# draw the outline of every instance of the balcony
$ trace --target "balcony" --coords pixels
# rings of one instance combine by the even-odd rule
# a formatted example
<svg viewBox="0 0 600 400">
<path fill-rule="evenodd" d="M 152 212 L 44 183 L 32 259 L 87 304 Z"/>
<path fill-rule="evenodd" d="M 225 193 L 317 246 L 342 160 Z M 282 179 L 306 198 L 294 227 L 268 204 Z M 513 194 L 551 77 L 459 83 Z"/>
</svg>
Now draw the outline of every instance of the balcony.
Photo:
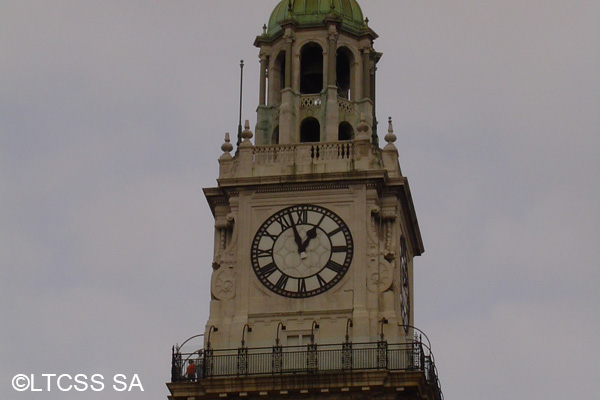
<svg viewBox="0 0 600 400">
<path fill-rule="evenodd" d="M 405 373 L 424 377 L 426 384 L 432 392 L 435 399 L 443 400 L 433 356 L 428 346 L 420 341 L 406 343 L 390 344 L 384 340 L 370 343 L 353 343 L 348 341 L 340 344 L 319 345 L 315 343 L 301 346 L 284 346 L 276 345 L 270 348 L 250 348 L 243 346 L 237 349 L 224 350 L 208 348 L 189 353 L 182 353 L 173 347 L 171 383 L 202 384 L 210 384 L 211 380 L 222 378 L 243 378 L 269 376 L 293 376 L 300 378 L 307 376 L 314 380 L 320 376 L 341 376 L 369 371 Z M 191 360 L 196 367 L 196 374 L 192 377 L 186 376 L 186 370 Z"/>
</svg>

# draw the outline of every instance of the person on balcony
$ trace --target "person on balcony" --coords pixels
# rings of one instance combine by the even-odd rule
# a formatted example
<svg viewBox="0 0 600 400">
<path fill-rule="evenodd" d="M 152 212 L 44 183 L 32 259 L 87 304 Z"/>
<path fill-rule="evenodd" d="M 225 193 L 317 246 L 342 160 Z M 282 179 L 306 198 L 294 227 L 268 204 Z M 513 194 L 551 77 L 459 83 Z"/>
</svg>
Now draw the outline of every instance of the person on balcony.
<svg viewBox="0 0 600 400">
<path fill-rule="evenodd" d="M 187 367 L 187 377 L 189 381 L 195 381 L 196 379 L 196 368 L 193 360 L 190 360 Z"/>
</svg>

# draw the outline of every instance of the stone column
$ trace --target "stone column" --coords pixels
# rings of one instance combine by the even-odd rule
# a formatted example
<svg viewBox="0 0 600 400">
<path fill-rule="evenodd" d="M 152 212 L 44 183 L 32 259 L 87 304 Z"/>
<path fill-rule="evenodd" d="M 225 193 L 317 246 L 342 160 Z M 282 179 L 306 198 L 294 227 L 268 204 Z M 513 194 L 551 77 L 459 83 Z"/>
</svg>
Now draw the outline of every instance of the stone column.
<svg viewBox="0 0 600 400">
<path fill-rule="evenodd" d="M 259 101 L 259 105 L 266 105 L 266 79 L 267 59 L 267 55 L 261 52 L 259 56 L 260 60 L 260 80 Z"/>
<path fill-rule="evenodd" d="M 293 38 L 291 30 L 287 29 L 285 34 L 286 46 L 286 57 L 285 80 L 285 88 L 290 88 L 292 80 L 292 61 L 293 59 L 292 54 L 292 50 Z"/>
<path fill-rule="evenodd" d="M 336 76 L 336 60 L 338 33 L 336 25 L 330 24 L 328 30 L 328 43 L 327 58 L 326 85 L 327 91 L 325 128 L 323 132 L 325 137 L 322 140 L 329 142 L 338 141 L 339 112 L 338 107 Z"/>
<path fill-rule="evenodd" d="M 329 25 L 329 33 L 328 37 L 329 41 L 328 56 L 328 66 L 326 86 L 337 86 L 336 77 L 337 73 L 336 68 L 336 63 L 337 43 L 338 35 L 337 30 L 335 25 Z"/>
<path fill-rule="evenodd" d="M 371 85 L 370 72 L 371 62 L 370 57 L 371 49 L 370 47 L 366 47 L 362 49 L 363 67 L 363 98 L 371 98 L 371 92 L 370 94 Z"/>
</svg>

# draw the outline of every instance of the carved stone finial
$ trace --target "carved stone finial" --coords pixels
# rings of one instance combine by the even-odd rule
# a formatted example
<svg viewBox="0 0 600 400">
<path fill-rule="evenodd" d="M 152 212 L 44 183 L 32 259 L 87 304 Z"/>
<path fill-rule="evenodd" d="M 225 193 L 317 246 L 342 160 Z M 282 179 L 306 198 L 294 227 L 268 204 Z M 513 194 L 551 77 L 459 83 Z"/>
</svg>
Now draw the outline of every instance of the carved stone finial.
<svg viewBox="0 0 600 400">
<path fill-rule="evenodd" d="M 361 113 L 360 120 L 360 121 L 356 128 L 358 132 L 357 138 L 359 139 L 363 139 L 367 138 L 368 140 L 369 136 L 368 133 L 370 128 L 366 121 L 365 113 Z"/>
<path fill-rule="evenodd" d="M 388 133 L 384 138 L 388 144 L 388 146 L 394 146 L 394 142 L 398 139 L 394 133 L 393 128 L 392 119 L 393 118 L 389 117 L 388 122 Z"/>
<path fill-rule="evenodd" d="M 288 11 L 291 12 L 292 12 L 293 8 L 293 4 L 292 0 L 288 0 Z"/>
<path fill-rule="evenodd" d="M 250 140 L 253 136 L 253 134 L 251 130 L 250 129 L 249 120 L 245 120 L 244 130 L 242 131 L 241 136 L 244 141 L 244 143 L 250 143 Z"/>
<path fill-rule="evenodd" d="M 364 21 L 366 26 L 368 27 L 369 21 L 370 20 L 366 17 Z"/>
<path fill-rule="evenodd" d="M 267 27 L 265 23 L 262 28 L 263 29 L 263 33 L 261 34 L 266 35 L 267 33 Z"/>
<path fill-rule="evenodd" d="M 225 153 L 229 153 L 233 150 L 233 146 L 230 142 L 230 135 L 228 131 L 225 135 L 225 141 L 221 147 L 222 151 Z"/>
</svg>

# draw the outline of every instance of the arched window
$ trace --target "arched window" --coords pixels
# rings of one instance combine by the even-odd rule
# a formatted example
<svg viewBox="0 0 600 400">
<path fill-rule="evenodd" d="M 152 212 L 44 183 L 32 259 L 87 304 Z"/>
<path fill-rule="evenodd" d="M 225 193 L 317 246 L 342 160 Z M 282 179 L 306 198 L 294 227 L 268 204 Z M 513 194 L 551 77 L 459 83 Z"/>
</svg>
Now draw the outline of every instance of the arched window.
<svg viewBox="0 0 600 400">
<path fill-rule="evenodd" d="M 285 81 L 286 65 L 285 61 L 286 57 L 285 55 L 285 51 L 281 51 L 275 60 L 274 67 L 272 71 L 272 76 L 268 77 L 271 88 L 271 100 L 269 104 L 274 105 L 278 105 L 281 101 L 281 90 L 283 90 L 285 86 Z"/>
<path fill-rule="evenodd" d="M 352 75 L 351 74 L 351 59 L 352 55 L 348 50 L 344 48 L 340 48 L 337 55 L 336 70 L 336 84 L 338 88 L 338 96 L 339 96 L 345 99 L 350 100 Z"/>
<path fill-rule="evenodd" d="M 307 142 L 320 142 L 320 125 L 318 120 L 312 117 L 308 117 L 302 121 L 300 128 L 300 142 L 304 143 Z"/>
<path fill-rule="evenodd" d="M 272 133 L 271 142 L 272 145 L 276 145 L 279 144 L 279 126 L 276 126 Z"/>
<path fill-rule="evenodd" d="M 339 141 L 348 140 L 352 140 L 354 137 L 354 132 L 353 128 L 351 124 L 345 121 L 339 124 L 338 131 L 338 139 Z"/>
<path fill-rule="evenodd" d="M 320 93 L 323 88 L 323 53 L 321 47 L 313 42 L 304 46 L 301 51 L 301 69 L 300 90 L 302 94 L 315 94 Z"/>
</svg>

